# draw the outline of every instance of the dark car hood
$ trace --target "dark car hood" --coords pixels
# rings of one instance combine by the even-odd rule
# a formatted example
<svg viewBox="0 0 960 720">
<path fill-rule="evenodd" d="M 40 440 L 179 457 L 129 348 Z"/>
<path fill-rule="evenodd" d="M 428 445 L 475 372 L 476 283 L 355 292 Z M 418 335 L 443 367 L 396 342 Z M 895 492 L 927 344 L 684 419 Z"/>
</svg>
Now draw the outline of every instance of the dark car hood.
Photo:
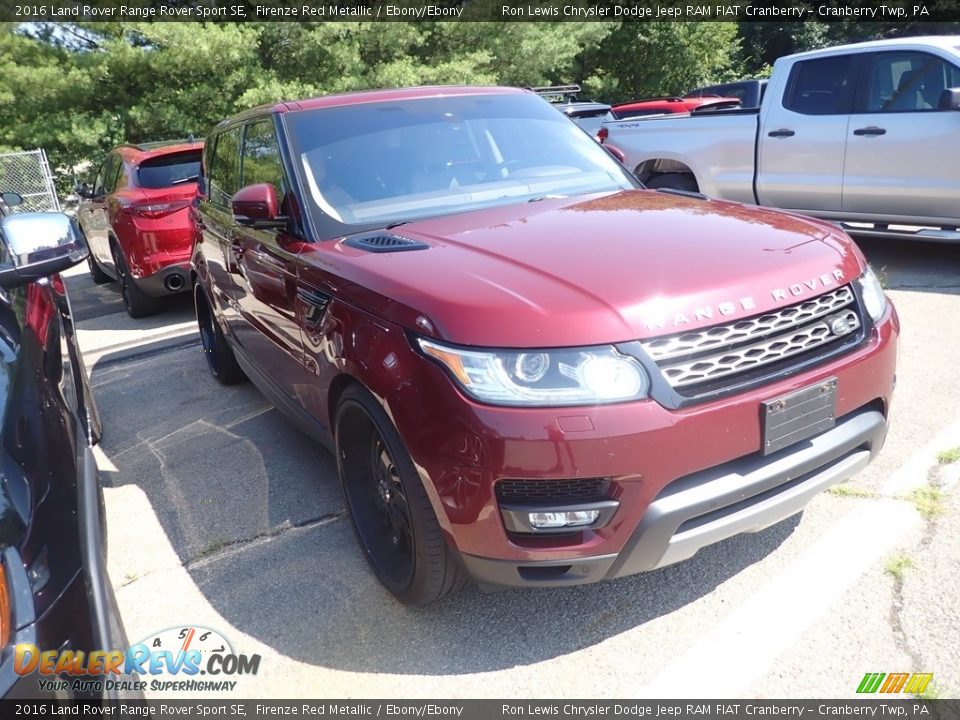
<svg viewBox="0 0 960 720">
<path fill-rule="evenodd" d="M 354 302 L 420 333 L 431 324 L 437 337 L 465 345 L 515 347 L 556 347 L 620 342 L 715 324 L 794 303 L 850 281 L 861 273 L 864 261 L 853 243 L 821 221 L 733 203 L 698 199 L 651 191 L 625 191 L 610 195 L 553 199 L 434 218 L 397 227 L 393 233 L 430 244 L 429 250 L 373 254 L 339 243 L 333 253 L 315 248 L 304 250 L 307 280 L 331 268 L 341 281 L 338 292 Z"/>
</svg>

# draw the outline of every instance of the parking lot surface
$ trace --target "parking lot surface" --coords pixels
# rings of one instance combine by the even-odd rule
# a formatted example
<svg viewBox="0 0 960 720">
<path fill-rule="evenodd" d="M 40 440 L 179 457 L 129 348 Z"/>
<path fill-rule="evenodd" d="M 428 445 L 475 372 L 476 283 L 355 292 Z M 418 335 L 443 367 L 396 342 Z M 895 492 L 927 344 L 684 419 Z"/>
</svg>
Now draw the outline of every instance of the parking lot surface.
<svg viewBox="0 0 960 720">
<path fill-rule="evenodd" d="M 903 330 L 892 430 L 880 457 L 843 492 L 821 494 L 800 514 L 757 534 L 739 536 L 702 551 L 686 563 L 630 578 L 585 587 L 483 594 L 473 588 L 432 608 L 412 609 L 398 604 L 370 575 L 348 526 L 331 456 L 288 424 L 251 384 L 222 388 L 208 375 L 193 326 L 190 298 L 182 298 L 147 322 L 129 320 L 113 285 L 95 286 L 79 268 L 66 278 L 105 431 L 98 455 L 108 514 L 110 572 L 130 641 L 138 641 L 166 628 L 193 625 L 215 629 L 231 642 L 235 651 L 262 656 L 258 674 L 236 678 L 235 697 L 851 697 L 865 672 L 932 672 L 933 691 L 944 697 L 960 697 L 960 608 L 960 521 L 956 467 L 937 464 L 937 453 L 960 445 L 960 247 L 867 241 L 861 243 L 900 312 Z"/>
</svg>

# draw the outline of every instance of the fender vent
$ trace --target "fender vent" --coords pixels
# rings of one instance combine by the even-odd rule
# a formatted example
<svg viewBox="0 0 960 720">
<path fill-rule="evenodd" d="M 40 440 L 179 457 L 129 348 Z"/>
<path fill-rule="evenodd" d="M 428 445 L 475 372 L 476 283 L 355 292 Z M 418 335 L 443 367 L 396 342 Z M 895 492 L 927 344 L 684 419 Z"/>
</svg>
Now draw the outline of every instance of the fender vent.
<svg viewBox="0 0 960 720">
<path fill-rule="evenodd" d="M 369 252 L 384 253 L 429 249 L 429 245 L 420 241 L 410 239 L 395 235 L 379 233 L 348 237 L 343 243 L 347 246 Z"/>
</svg>

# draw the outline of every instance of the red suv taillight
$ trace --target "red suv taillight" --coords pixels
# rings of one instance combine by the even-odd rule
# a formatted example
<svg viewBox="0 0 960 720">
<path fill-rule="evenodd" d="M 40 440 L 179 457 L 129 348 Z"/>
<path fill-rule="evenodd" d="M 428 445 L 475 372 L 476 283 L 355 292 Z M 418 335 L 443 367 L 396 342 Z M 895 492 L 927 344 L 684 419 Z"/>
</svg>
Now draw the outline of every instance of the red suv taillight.
<svg viewBox="0 0 960 720">
<path fill-rule="evenodd" d="M 129 210 L 137 216 L 148 218 L 159 218 L 190 206 L 190 200 L 177 200 L 177 201 L 132 205 Z"/>
</svg>

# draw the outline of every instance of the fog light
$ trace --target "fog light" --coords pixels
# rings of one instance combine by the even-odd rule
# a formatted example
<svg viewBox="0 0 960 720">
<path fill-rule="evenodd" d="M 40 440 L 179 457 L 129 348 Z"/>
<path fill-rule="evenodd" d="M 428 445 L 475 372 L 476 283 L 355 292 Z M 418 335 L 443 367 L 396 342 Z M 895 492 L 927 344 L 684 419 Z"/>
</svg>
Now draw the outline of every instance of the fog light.
<svg viewBox="0 0 960 720">
<path fill-rule="evenodd" d="M 529 513 L 529 524 L 533 527 L 539 529 L 586 526 L 596 522 L 600 515 L 600 510 L 582 510 L 566 512 L 535 512 Z"/>
</svg>

